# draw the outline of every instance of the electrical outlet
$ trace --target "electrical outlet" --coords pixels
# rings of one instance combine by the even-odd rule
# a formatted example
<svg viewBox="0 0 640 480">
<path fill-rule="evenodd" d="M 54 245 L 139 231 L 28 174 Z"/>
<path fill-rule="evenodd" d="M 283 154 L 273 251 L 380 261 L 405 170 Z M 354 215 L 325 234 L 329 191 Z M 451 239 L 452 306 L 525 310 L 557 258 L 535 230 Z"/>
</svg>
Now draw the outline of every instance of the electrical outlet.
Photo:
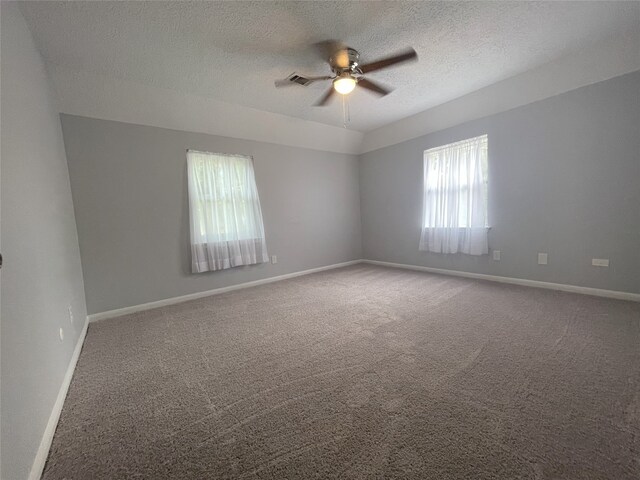
<svg viewBox="0 0 640 480">
<path fill-rule="evenodd" d="M 277 264 L 278 261 L 277 256 L 278 255 L 272 255 L 271 258 L 271 263 L 273 264 Z"/>
<path fill-rule="evenodd" d="M 60 328 L 59 331 L 59 335 L 60 341 L 63 341 L 64 339 L 64 333 L 63 328 Z"/>
<path fill-rule="evenodd" d="M 596 258 L 592 259 L 592 266 L 605 267 L 609 267 L 609 259 L 594 259 Z"/>
<path fill-rule="evenodd" d="M 72 325 L 74 320 L 72 307 L 70 304 L 68 307 L 68 310 L 70 322 Z"/>
<path fill-rule="evenodd" d="M 538 264 L 541 265 L 547 265 L 548 263 L 548 254 L 546 253 L 538 253 Z"/>
<path fill-rule="evenodd" d="M 501 251 L 499 250 L 493 250 L 493 260 L 496 261 L 500 261 L 501 259 Z"/>
</svg>

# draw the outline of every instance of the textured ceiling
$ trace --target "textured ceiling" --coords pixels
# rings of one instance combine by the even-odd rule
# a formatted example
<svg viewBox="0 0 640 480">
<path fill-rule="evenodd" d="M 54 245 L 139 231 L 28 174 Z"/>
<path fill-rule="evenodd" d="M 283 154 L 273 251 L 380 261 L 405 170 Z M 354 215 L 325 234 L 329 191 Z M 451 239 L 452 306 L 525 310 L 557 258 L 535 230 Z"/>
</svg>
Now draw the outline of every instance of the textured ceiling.
<svg viewBox="0 0 640 480">
<path fill-rule="evenodd" d="M 371 74 L 370 78 L 397 89 L 381 99 L 359 90 L 350 96 L 351 130 L 367 131 L 437 105 L 553 60 L 614 35 L 623 35 L 640 25 L 640 2 L 209 2 L 84 2 L 27 2 L 20 5 L 45 60 L 55 65 L 198 95 L 332 125 L 342 126 L 342 106 L 338 100 L 323 108 L 311 106 L 327 87 L 329 83 L 275 90 L 273 82 L 295 71 L 312 76 L 330 73 L 309 45 L 325 39 L 340 39 L 360 51 L 364 63 L 412 45 L 419 54 L 419 62 Z"/>
</svg>

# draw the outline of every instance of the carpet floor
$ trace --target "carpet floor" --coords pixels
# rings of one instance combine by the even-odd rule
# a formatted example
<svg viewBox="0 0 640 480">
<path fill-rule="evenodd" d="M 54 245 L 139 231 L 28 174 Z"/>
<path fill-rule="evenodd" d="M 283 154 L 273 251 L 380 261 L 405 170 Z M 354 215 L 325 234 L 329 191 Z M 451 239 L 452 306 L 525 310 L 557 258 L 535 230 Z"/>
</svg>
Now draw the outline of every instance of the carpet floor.
<svg viewBox="0 0 640 480">
<path fill-rule="evenodd" d="M 44 479 L 486 479 L 640 479 L 640 303 L 635 303 L 366 265 L 356 265 L 90 324 L 44 472 Z"/>
</svg>

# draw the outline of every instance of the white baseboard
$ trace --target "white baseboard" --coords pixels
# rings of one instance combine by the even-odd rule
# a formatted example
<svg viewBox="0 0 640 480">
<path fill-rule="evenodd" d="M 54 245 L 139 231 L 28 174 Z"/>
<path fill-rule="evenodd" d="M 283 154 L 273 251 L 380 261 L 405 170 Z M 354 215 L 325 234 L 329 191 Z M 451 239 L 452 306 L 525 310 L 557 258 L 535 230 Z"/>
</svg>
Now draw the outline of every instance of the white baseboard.
<svg viewBox="0 0 640 480">
<path fill-rule="evenodd" d="M 624 292 L 532 280 L 483 274 L 413 265 L 373 260 L 362 259 L 324 266 L 254 281 L 247 282 L 220 288 L 161 300 L 88 315 L 88 321 L 93 322 L 170 305 L 236 290 L 253 287 L 322 271 L 363 263 L 399 268 L 453 276 L 485 280 L 503 283 L 570 292 L 589 295 L 640 302 L 640 294 L 628 292 Z"/>
<path fill-rule="evenodd" d="M 305 270 L 258 280 L 252 281 L 215 289 L 161 300 L 103 312 L 92 314 L 88 316 L 89 322 L 93 322 L 105 319 L 117 317 L 141 311 L 143 311 L 196 299 L 260 285 L 271 283 L 318 272 L 357 264 L 362 262 L 362 260 L 354 260 L 345 262 Z"/>
<path fill-rule="evenodd" d="M 48 455 L 63 406 L 73 375 L 86 335 L 89 322 L 87 318 L 76 344 L 74 351 L 69 363 L 46 427 L 28 478 L 30 480 L 40 480 Z"/>
<path fill-rule="evenodd" d="M 370 264 L 418 271 L 483 280 L 539 288 L 569 292 L 610 298 L 640 302 L 640 294 L 628 292 L 624 292 L 601 289 L 571 285 L 554 283 L 532 280 L 475 273 L 413 265 L 365 259 L 361 262 Z"/>
</svg>

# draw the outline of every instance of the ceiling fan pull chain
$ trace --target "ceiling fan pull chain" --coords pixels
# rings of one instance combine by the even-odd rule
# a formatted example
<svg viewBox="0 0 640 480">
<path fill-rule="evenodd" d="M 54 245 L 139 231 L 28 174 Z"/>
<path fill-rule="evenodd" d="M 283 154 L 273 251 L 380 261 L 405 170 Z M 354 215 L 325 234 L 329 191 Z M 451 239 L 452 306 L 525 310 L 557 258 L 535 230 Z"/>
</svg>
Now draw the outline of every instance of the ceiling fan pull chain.
<svg viewBox="0 0 640 480">
<path fill-rule="evenodd" d="M 347 129 L 346 128 L 347 121 L 346 112 L 346 95 L 342 95 L 342 101 L 343 121 L 343 128 Z"/>
<path fill-rule="evenodd" d="M 350 118 L 349 99 L 347 95 L 342 95 L 342 99 L 343 121 L 343 128 L 347 129 L 347 126 L 350 122 Z"/>
</svg>

